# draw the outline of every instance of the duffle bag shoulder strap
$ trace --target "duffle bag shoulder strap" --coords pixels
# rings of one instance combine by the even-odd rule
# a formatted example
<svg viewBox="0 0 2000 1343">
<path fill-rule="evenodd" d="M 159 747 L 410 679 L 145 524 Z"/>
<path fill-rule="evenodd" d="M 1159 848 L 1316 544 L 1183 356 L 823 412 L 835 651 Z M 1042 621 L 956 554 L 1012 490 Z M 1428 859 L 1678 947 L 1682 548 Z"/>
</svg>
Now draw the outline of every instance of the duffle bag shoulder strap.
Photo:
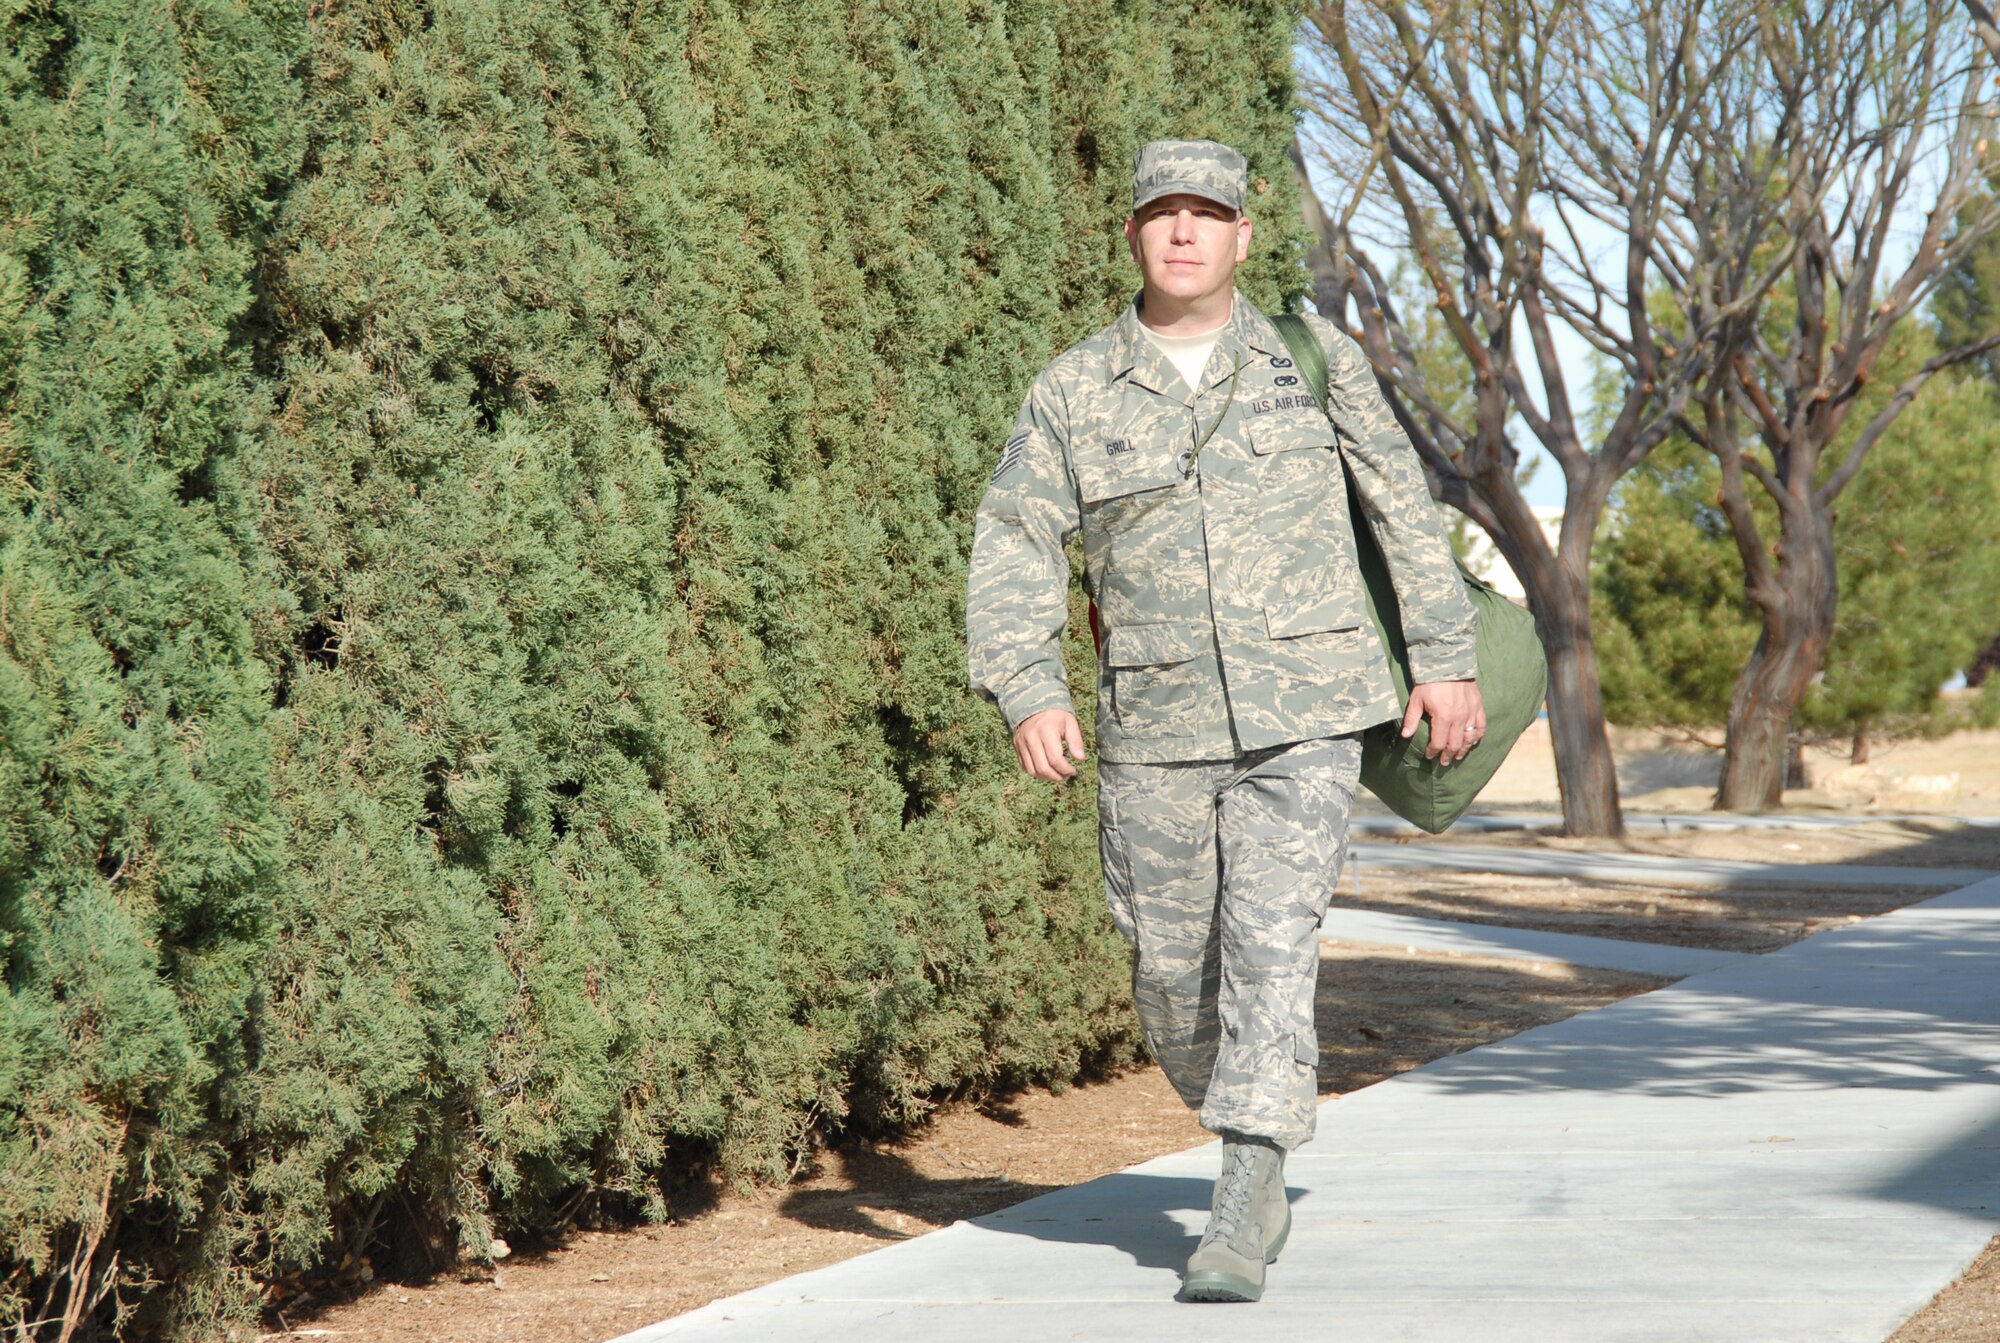
<svg viewBox="0 0 2000 1343">
<path fill-rule="evenodd" d="M 1324 349 L 1300 315 L 1292 313 L 1280 313 L 1270 318 L 1296 364 L 1307 377 L 1307 384 L 1314 392 L 1323 411 L 1329 410 L 1328 397 L 1330 372 Z"/>
<path fill-rule="evenodd" d="M 1393 662 L 1390 669 L 1400 698 L 1406 702 L 1410 691 L 1407 658 L 1398 611 L 1398 601 L 1385 560 L 1370 531 L 1356 495 L 1353 479 L 1341 458 L 1368 615 L 1383 648 Z M 1316 397 L 1321 412 L 1335 429 L 1330 398 L 1330 367 L 1324 347 L 1300 314 L 1282 313 L 1270 319 Z"/>
<path fill-rule="evenodd" d="M 1394 812 L 1431 833 L 1440 833 L 1461 816 L 1539 712 L 1546 692 L 1546 660 L 1530 614 L 1472 575 L 1461 560 L 1459 567 L 1478 621 L 1476 639 L 1479 684 L 1487 715 L 1487 733 L 1460 764 L 1447 768 L 1423 757 L 1429 736 L 1427 720 L 1410 739 L 1401 738 L 1397 720 L 1377 725 L 1363 733 L 1361 782 Z M 1380 554 L 1364 524 L 1350 472 L 1348 486 L 1361 570 L 1371 618 L 1387 649 L 1399 699 L 1407 705 L 1411 681 L 1393 592 Z M 1270 319 L 1331 420 L 1329 365 L 1325 351 L 1301 316 L 1284 313 Z"/>
<path fill-rule="evenodd" d="M 1323 412 L 1332 420 L 1332 408 L 1330 402 L 1330 369 L 1324 348 L 1300 314 L 1282 313 L 1269 318 L 1296 364 L 1306 376 Z M 1461 559 L 1456 562 L 1462 578 L 1470 584 L 1494 592 L 1492 585 L 1472 572 Z"/>
</svg>

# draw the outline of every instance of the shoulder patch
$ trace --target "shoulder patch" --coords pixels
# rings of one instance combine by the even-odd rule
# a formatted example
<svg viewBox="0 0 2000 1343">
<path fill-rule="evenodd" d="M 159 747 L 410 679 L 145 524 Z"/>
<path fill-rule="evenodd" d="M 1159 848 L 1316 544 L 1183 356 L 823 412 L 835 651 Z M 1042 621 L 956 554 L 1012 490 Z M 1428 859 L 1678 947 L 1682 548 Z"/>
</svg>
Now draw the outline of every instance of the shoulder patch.
<svg viewBox="0 0 2000 1343">
<path fill-rule="evenodd" d="M 1031 434 L 1026 429 L 1017 433 L 1007 440 L 1002 454 L 989 483 L 997 482 L 1008 472 L 1020 464 L 1024 457 L 1026 443 Z"/>
</svg>

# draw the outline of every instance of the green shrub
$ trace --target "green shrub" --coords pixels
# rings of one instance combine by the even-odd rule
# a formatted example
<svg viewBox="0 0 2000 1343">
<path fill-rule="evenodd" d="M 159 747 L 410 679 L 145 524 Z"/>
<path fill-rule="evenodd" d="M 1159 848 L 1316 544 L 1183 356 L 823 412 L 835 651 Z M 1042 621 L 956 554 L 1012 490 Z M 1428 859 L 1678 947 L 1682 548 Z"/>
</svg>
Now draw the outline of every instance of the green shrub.
<svg viewBox="0 0 2000 1343">
<path fill-rule="evenodd" d="M 146 1279 L 175 1279 L 178 1309 L 202 1316 L 242 1295 L 215 1240 L 227 1220 L 229 1148 L 244 1119 L 260 964 L 283 871 L 283 826 L 273 807 L 268 675 L 254 655 L 250 611 L 279 601 L 264 585 L 240 469 L 258 391 L 241 331 L 270 191 L 297 163 L 295 87 L 286 74 L 304 25 L 275 7 L 188 0 L 169 9 L 126 3 L 35 4 L 13 10 L 0 69 L 0 737 L 0 1259 L 0 1320 L 118 1314 L 144 1304 Z"/>
<path fill-rule="evenodd" d="M 1023 779 L 997 719 L 964 689 L 962 587 L 973 512 L 1020 395 L 1040 362 L 1109 319 L 1134 285 L 1120 235 L 1132 149 L 1151 135 L 1214 135 L 1244 147 L 1260 180 L 1254 297 L 1270 305 L 1302 289 L 1290 175 L 1289 7 L 1144 0 L 637 5 L 468 0 L 427 6 L 33 8 L 12 21 L 0 298 L 7 364 L 0 626 L 0 893 L 8 993 L 0 1066 L 0 1201 L 17 1313 L 62 1283 L 57 1260 L 114 1209 L 102 1250 L 155 1275 L 135 1327 L 202 1336 L 251 1312 L 253 1279 L 439 1264 L 504 1228 L 556 1229 L 595 1199 L 659 1213 L 664 1180 L 712 1166 L 731 1179 L 782 1178 L 820 1132 L 917 1120 L 943 1095 L 1075 1077 L 1134 1054 L 1123 948 L 1099 908 L 1092 797 Z M 1092 680 L 1081 619 L 1071 629 L 1081 704 Z"/>
</svg>

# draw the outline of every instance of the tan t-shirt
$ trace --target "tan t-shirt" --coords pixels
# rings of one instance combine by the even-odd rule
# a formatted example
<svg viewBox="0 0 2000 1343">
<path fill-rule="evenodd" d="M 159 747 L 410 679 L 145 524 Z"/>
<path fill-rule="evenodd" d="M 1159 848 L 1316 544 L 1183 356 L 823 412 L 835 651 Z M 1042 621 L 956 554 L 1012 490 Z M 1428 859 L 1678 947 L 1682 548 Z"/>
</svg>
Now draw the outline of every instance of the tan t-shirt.
<svg viewBox="0 0 2000 1343">
<path fill-rule="evenodd" d="M 1230 326 L 1230 320 L 1226 320 L 1212 330 L 1185 336 L 1167 336 L 1139 323 L 1146 336 L 1165 356 L 1180 374 L 1190 391 L 1199 388 L 1202 373 L 1221 335 Z"/>
</svg>

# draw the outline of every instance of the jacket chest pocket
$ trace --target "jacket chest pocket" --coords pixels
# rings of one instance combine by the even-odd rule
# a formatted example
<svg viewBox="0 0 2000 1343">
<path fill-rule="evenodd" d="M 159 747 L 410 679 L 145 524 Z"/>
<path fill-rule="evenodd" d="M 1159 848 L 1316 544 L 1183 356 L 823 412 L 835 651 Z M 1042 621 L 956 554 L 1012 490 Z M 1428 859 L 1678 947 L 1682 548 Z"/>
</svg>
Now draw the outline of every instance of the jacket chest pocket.
<svg viewBox="0 0 2000 1343">
<path fill-rule="evenodd" d="M 1087 443 L 1077 452 L 1075 462 L 1080 502 L 1086 506 L 1156 490 L 1169 489 L 1184 482 L 1185 476 L 1178 466 L 1173 448 L 1158 441 L 1144 442 L 1128 439 L 1108 439 Z"/>
<path fill-rule="evenodd" d="M 1308 399 L 1304 407 L 1275 408 L 1260 413 L 1259 407 L 1272 404 L 1271 397 L 1251 402 L 1244 420 L 1253 452 L 1260 456 L 1311 449 L 1331 453 L 1337 438 L 1333 425 L 1317 405 Z"/>
<path fill-rule="evenodd" d="M 1330 501 L 1339 495 L 1344 508 L 1344 472 L 1334 430 L 1316 406 L 1303 412 L 1277 413 L 1247 419 L 1247 431 L 1254 457 L 1256 477 L 1267 499 L 1284 502 L 1274 505 L 1291 512 L 1317 515 L 1334 507 Z"/>
</svg>

